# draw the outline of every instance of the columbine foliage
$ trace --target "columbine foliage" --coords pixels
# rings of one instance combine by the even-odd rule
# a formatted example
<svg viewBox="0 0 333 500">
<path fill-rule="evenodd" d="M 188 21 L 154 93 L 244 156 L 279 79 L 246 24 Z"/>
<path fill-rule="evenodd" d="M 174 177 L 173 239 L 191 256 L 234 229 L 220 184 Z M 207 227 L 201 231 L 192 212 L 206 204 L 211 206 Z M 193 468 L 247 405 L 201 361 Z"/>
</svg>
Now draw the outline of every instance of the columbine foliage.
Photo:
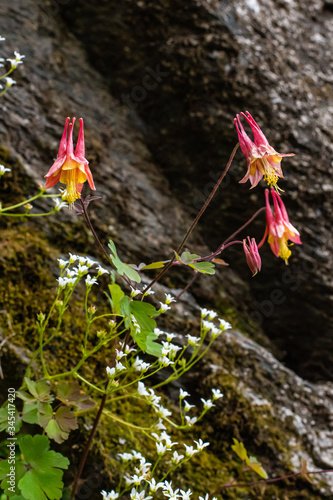
<svg viewBox="0 0 333 500">
<path fill-rule="evenodd" d="M 63 470 L 68 468 L 69 462 L 63 455 L 49 449 L 50 445 L 50 441 L 46 436 L 40 435 L 31 436 L 29 435 L 22 435 L 18 442 L 20 455 L 16 457 L 16 476 L 17 493 L 22 495 L 20 498 L 32 500 L 56 500 L 61 499 L 62 495 L 63 484 L 62 480 Z M 8 487 L 7 477 L 9 474 L 10 463 L 4 460 L 0 462 L 0 480 L 2 480 L 1 486 L 8 497 L 13 497 L 13 492 Z"/>
</svg>

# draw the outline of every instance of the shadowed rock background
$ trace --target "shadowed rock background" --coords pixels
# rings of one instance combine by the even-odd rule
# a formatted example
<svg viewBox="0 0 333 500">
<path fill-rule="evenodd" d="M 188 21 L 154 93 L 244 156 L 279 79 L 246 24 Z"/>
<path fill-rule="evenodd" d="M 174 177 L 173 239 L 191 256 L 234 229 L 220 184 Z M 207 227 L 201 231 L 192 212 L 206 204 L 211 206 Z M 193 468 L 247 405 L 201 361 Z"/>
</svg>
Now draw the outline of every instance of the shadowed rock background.
<svg viewBox="0 0 333 500">
<path fill-rule="evenodd" d="M 300 231 L 303 245 L 293 247 L 289 267 L 274 257 L 266 243 L 262 251 L 263 271 L 252 279 L 241 250 L 226 250 L 223 257 L 230 265 L 219 269 L 216 277 L 201 277 L 176 309 L 177 313 L 169 328 L 188 332 L 195 327 L 197 304 L 214 308 L 231 320 L 234 326 L 269 350 L 265 349 L 240 333 L 233 332 L 220 339 L 219 351 L 204 366 L 207 384 L 215 372 L 222 389 L 227 388 L 225 401 L 211 421 L 212 429 L 222 429 L 213 453 L 219 458 L 219 445 L 234 436 L 246 442 L 272 475 L 298 469 L 301 455 L 314 467 L 333 467 L 332 408 L 333 349 L 331 308 L 333 299 L 332 264 L 332 64 L 333 7 L 331 1 L 262 0 L 162 2 L 100 0 L 97 4 L 84 0 L 41 2 L 14 0 L 1 6 L 0 34 L 8 39 L 1 46 L 1 55 L 17 49 L 27 57 L 14 76 L 19 84 L 0 100 L 0 161 L 13 170 L 1 179 L 1 201 L 5 204 L 33 195 L 55 157 L 66 116 L 84 117 L 87 153 L 98 193 L 104 197 L 91 207 L 93 221 L 105 242 L 111 236 L 129 263 L 168 258 L 215 183 L 238 139 L 232 122 L 236 113 L 247 109 L 253 115 L 275 149 L 282 153 L 295 152 L 295 157 L 282 160 L 285 180 L 280 183 L 292 223 Z M 93 243 L 83 223 L 74 213 L 63 211 L 52 218 L 23 221 L 1 219 L 0 263 L 1 325 L 5 338 L 11 327 L 33 331 L 34 318 L 53 291 L 59 253 L 87 252 L 94 257 Z M 189 250 L 203 255 L 215 248 L 265 203 L 263 187 L 249 191 L 249 183 L 240 185 L 247 163 L 239 151 L 229 174 L 188 244 Z M 236 497 L 228 490 L 227 498 L 331 498 L 333 481 L 326 475 L 323 483 L 282 485 L 273 493 L 244 492 Z M 165 286 L 183 287 L 191 276 L 185 272 L 178 276 L 173 271 L 164 281 Z M 257 220 L 244 235 L 262 238 L 265 220 Z M 43 202 L 34 204 L 35 213 L 49 207 Z M 17 330 L 16 346 L 23 334 Z M 33 338 L 26 347 L 33 348 Z"/>
</svg>

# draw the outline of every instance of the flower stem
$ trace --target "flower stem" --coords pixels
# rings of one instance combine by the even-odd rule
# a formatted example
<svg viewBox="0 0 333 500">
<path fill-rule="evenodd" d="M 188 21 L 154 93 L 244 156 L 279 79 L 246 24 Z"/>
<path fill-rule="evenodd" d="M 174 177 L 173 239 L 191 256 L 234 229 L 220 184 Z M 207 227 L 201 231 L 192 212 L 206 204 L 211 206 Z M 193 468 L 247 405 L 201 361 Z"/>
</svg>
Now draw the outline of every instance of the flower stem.
<svg viewBox="0 0 333 500">
<path fill-rule="evenodd" d="M 238 142 L 231 154 L 228 162 L 225 168 L 203 206 L 195 218 L 185 235 L 182 241 L 178 247 L 175 253 L 179 254 L 184 247 L 185 244 L 190 235 L 208 206 L 228 171 L 232 163 L 234 157 L 239 146 Z M 157 281 L 161 279 L 164 274 L 172 267 L 173 263 L 173 255 L 168 263 L 163 269 L 147 286 L 142 293 L 146 293 Z"/>
<path fill-rule="evenodd" d="M 71 494 L 70 500 L 74 500 L 79 480 L 81 476 L 89 451 L 93 439 L 100 419 L 107 399 L 107 394 L 104 394 L 101 400 L 100 406 L 94 422 L 93 427 L 91 431 L 83 454 L 77 471 L 75 476 Z"/>
</svg>

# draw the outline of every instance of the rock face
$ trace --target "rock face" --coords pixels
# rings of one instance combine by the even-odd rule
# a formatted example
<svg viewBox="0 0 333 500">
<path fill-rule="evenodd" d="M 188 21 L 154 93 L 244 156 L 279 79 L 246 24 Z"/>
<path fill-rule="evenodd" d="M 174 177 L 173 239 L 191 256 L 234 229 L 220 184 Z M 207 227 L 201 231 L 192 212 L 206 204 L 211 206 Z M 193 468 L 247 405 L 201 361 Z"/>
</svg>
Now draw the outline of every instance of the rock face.
<svg viewBox="0 0 333 500">
<path fill-rule="evenodd" d="M 14 74 L 19 85 L 0 100 L 0 160 L 13 170 L 1 179 L 3 204 L 23 195 L 32 196 L 55 158 L 66 115 L 85 118 L 87 154 L 101 200 L 93 203 L 92 220 L 105 241 L 111 236 L 128 262 L 168 258 L 183 236 L 189 222 L 213 186 L 237 139 L 232 123 L 235 113 L 249 108 L 277 151 L 297 153 L 297 157 L 283 161 L 286 181 L 281 183 L 291 218 L 302 235 L 303 246 L 294 249 L 289 269 L 275 259 L 268 249 L 263 251 L 264 271 L 252 281 L 242 254 L 231 251 L 224 256 L 231 266 L 220 270 L 214 280 L 201 279 L 177 309 L 175 324 L 182 330 L 188 306 L 197 311 L 197 302 L 242 317 L 238 324 L 275 351 L 298 375 L 283 366 L 269 352 L 237 332 L 228 333 L 203 368 L 207 384 L 214 376 L 223 389 L 229 373 L 230 393 L 236 402 L 241 397 L 257 416 L 260 412 L 269 424 L 251 426 L 249 413 L 244 413 L 234 429 L 226 426 L 228 440 L 250 427 L 248 441 L 263 463 L 284 464 L 270 470 L 298 470 L 301 456 L 308 457 L 309 467 L 333 467 L 332 446 L 332 388 L 330 382 L 317 385 L 303 381 L 298 374 L 314 381 L 332 379 L 332 321 L 329 314 L 333 295 L 330 224 L 332 217 L 331 140 L 332 136 L 331 39 L 333 14 L 329 4 L 311 0 L 305 4 L 297 0 L 232 2 L 193 0 L 183 3 L 167 0 L 161 4 L 152 1 L 126 2 L 78 0 L 36 3 L 31 0 L 13 0 L 2 7 L 0 34 L 8 38 L 1 50 L 17 50 L 26 55 L 25 64 Z M 0 304 L 20 322 L 22 310 L 33 319 L 45 297 L 38 295 L 38 272 L 52 271 L 56 275 L 58 253 L 93 251 L 85 224 L 68 210 L 55 217 L 15 223 L 1 219 Z M 248 186 L 238 184 L 247 165 L 239 152 L 222 190 L 202 220 L 199 235 L 190 239 L 190 249 L 202 254 L 214 249 L 263 204 L 263 190 L 259 187 L 249 193 Z M 281 486 L 285 498 L 330 498 L 332 485 L 327 474 L 322 487 L 300 484 L 300 496 Z M 189 277 L 186 273 L 177 279 L 173 273 L 164 283 L 184 285 Z M 15 253 L 25 259 L 18 278 L 14 268 Z M 25 297 L 14 297 L 13 283 L 19 278 Z M 257 221 L 250 235 L 262 237 L 264 221 Z M 221 414 L 232 421 L 232 407 L 226 404 Z M 217 417 L 213 427 L 223 434 L 225 423 Z M 34 205 L 35 213 L 51 206 L 45 201 Z M 275 449 L 281 428 L 287 437 Z M 6 332 L 7 319 L 3 317 L 0 324 Z M 49 275 L 43 285 L 52 287 Z"/>
<path fill-rule="evenodd" d="M 289 269 L 272 257 L 268 251 L 263 253 L 264 267 L 262 275 L 251 281 L 251 295 L 243 298 L 249 309 L 254 323 L 261 326 L 280 350 L 279 356 L 302 375 L 316 379 L 332 379 L 332 321 L 330 313 L 332 306 L 332 238 L 329 230 L 332 222 L 332 74 L 332 10 L 327 2 L 311 0 L 305 4 L 301 0 L 261 1 L 189 1 L 185 6 L 175 0 L 168 0 L 159 5 L 155 1 L 126 2 L 120 7 L 117 2 L 102 0 L 96 7 L 88 1 L 73 0 L 61 12 L 69 27 L 82 41 L 93 64 L 108 81 L 116 109 L 127 109 L 129 116 L 141 131 L 154 160 L 168 177 L 173 194 L 183 203 L 186 212 L 192 214 L 200 207 L 225 163 L 236 140 L 231 119 L 241 110 L 250 109 L 277 151 L 296 153 L 295 159 L 283 161 L 286 182 L 281 182 L 290 216 L 302 235 L 303 247 L 294 249 Z M 248 185 L 239 187 L 238 182 L 244 174 L 245 163 L 239 154 L 225 187 L 204 219 L 201 232 L 209 246 L 213 249 L 259 207 L 263 205 L 263 193 L 258 189 L 248 193 Z M 243 256 L 235 252 L 230 255 L 230 263 L 247 277 Z M 251 233 L 261 238 L 264 224 L 258 224 Z M 280 303 L 273 303 L 274 290 L 280 290 Z"/>
</svg>

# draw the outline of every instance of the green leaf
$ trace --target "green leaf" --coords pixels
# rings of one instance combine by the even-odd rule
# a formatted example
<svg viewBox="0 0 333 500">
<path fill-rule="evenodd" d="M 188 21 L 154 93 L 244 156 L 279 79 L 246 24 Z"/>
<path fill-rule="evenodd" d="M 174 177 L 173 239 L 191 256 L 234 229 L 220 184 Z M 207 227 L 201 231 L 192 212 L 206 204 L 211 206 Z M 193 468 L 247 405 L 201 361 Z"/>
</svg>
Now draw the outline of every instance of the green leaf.
<svg viewBox="0 0 333 500">
<path fill-rule="evenodd" d="M 141 270 L 146 270 L 162 268 L 164 267 L 165 263 L 161 261 L 157 262 L 155 262 L 144 266 L 139 269 Z"/>
<path fill-rule="evenodd" d="M 37 424 L 38 422 L 38 416 L 37 418 L 38 410 L 38 404 L 34 399 L 35 403 L 33 404 L 29 404 L 29 403 L 25 401 L 23 407 L 22 416 L 22 420 L 25 422 L 32 424 Z"/>
<path fill-rule="evenodd" d="M 135 335 L 135 341 L 142 351 L 154 356 L 160 357 L 162 353 L 162 346 L 154 341 L 159 337 L 155 333 L 151 332 L 143 331 L 142 330 Z"/>
<path fill-rule="evenodd" d="M 38 424 L 45 429 L 52 418 L 53 416 L 53 411 L 52 406 L 48 403 L 40 403 L 38 406 L 38 415 L 37 413 Z"/>
<path fill-rule="evenodd" d="M 21 490 L 24 497 L 30 500 L 60 500 L 62 495 L 63 482 L 62 481 L 63 471 L 60 469 L 67 469 L 69 464 L 69 460 L 59 453 L 49 450 L 49 439 L 43 435 L 36 435 L 34 436 L 24 436 L 20 441 L 19 446 L 25 462 L 28 463 L 28 469 L 18 482 L 18 486 Z"/>
<path fill-rule="evenodd" d="M 141 329 L 152 332 L 156 326 L 156 322 L 151 318 L 160 314 L 157 311 L 154 306 L 145 302 L 137 301 L 132 301 L 130 304 L 131 313 L 132 313 Z"/>
<path fill-rule="evenodd" d="M 125 295 L 120 286 L 116 284 L 113 284 L 108 286 L 111 296 L 111 298 L 112 310 L 114 314 L 121 314 L 121 310 L 120 303 L 121 300 L 124 296 Z"/>
<path fill-rule="evenodd" d="M 75 416 L 74 412 L 67 407 L 63 406 L 62 406 L 56 411 L 55 415 L 55 419 L 63 431 L 69 432 L 78 428 L 77 419 Z"/>
<path fill-rule="evenodd" d="M 179 256 L 176 253 L 176 257 L 178 261 L 183 263 L 183 264 L 187 265 L 194 262 L 193 261 L 196 259 L 201 257 L 200 256 L 196 254 L 191 254 L 190 252 L 186 251 Z"/>
<path fill-rule="evenodd" d="M 262 478 L 266 479 L 269 477 L 268 476 L 266 472 L 260 463 L 257 459 L 258 458 L 250 456 L 246 461 L 247 465 Z"/>
<path fill-rule="evenodd" d="M 113 264 L 117 270 L 120 275 L 123 276 L 124 274 L 131 280 L 137 282 L 135 283 L 139 283 L 141 282 L 141 278 L 137 271 L 127 264 L 123 263 L 119 258 L 117 252 L 114 242 L 110 239 L 108 245 L 111 252 L 110 257 L 112 261 Z"/>
<path fill-rule="evenodd" d="M 56 390 L 57 398 L 63 403 L 68 406 L 74 406 L 78 411 L 82 411 L 90 409 L 94 407 L 95 403 L 85 392 L 81 390 L 79 385 L 77 381 L 72 381 L 68 382 L 62 381 L 56 386 Z"/>
<path fill-rule="evenodd" d="M 28 378 L 24 378 L 27 385 L 29 391 L 36 400 L 43 402 L 51 402 L 55 399 L 50 395 L 51 389 L 49 385 L 46 381 L 39 381 L 35 382 Z M 22 397 L 22 392 L 21 395 Z"/>
<path fill-rule="evenodd" d="M 5 494 L 12 499 L 18 496 L 19 491 L 18 482 L 24 475 L 27 470 L 17 454 L 15 458 L 11 463 L 11 459 L 5 460 L 0 461 L 0 480 L 2 480 L 0 486 L 3 490 Z M 10 482 L 11 477 L 10 474 L 13 470 L 15 471 L 14 478 L 14 484 Z M 12 466 L 15 469 L 11 469 Z"/>
<path fill-rule="evenodd" d="M 42 407 L 39 409 L 38 418 L 38 423 L 44 428 L 46 433 L 49 438 L 54 440 L 59 444 L 68 438 L 70 431 L 75 429 L 78 427 L 77 420 L 72 410 L 65 406 L 61 406 L 54 414 L 52 407 L 44 403 Z"/>
<path fill-rule="evenodd" d="M 243 443 L 238 441 L 237 439 L 233 438 L 234 444 L 231 448 L 238 456 L 241 460 L 245 460 L 248 459 L 246 450 Z"/>
<path fill-rule="evenodd" d="M 215 268 L 214 264 L 210 262 L 203 261 L 201 262 L 194 262 L 191 264 L 188 265 L 193 268 L 197 271 L 201 273 L 208 274 L 212 275 L 215 274 Z"/>
<path fill-rule="evenodd" d="M 8 417 L 12 417 L 13 416 L 15 417 L 15 421 L 10 421 L 13 425 L 15 429 L 15 435 L 20 430 L 22 423 L 21 418 L 16 408 L 8 407 L 8 405 L 9 401 L 7 401 L 1 409 L 0 407 L 0 432 L 7 430 L 9 424 Z"/>
<path fill-rule="evenodd" d="M 129 297 L 125 295 L 121 300 L 120 303 L 121 313 L 124 318 L 124 323 L 126 328 L 130 328 L 131 326 L 131 314 L 130 299 Z"/>
</svg>

